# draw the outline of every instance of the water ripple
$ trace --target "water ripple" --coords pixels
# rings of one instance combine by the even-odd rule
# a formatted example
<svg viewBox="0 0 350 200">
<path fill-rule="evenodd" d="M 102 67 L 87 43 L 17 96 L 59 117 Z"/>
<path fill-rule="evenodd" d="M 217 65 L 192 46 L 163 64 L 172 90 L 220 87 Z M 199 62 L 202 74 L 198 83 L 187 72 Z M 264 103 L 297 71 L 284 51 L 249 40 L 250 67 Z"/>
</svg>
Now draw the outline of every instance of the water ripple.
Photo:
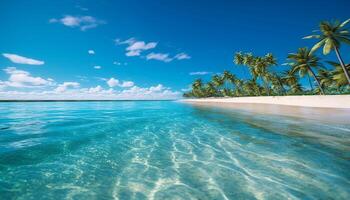
<svg viewBox="0 0 350 200">
<path fill-rule="evenodd" d="M 173 199 L 350 199 L 350 193 L 350 149 L 349 126 L 323 123 L 303 119 L 284 117 L 266 116 L 251 113 L 229 112 L 199 108 L 172 102 L 96 102 L 67 103 L 57 102 L 36 104 L 10 103 L 0 104 L 0 199 Z"/>
</svg>

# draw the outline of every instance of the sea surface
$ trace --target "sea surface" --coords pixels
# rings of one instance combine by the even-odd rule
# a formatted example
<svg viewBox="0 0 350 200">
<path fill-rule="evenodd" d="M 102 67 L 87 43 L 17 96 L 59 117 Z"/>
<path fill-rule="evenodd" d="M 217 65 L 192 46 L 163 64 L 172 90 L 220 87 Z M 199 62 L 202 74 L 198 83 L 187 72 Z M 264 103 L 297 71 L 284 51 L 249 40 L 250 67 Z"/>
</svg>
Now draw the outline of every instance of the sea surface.
<svg viewBox="0 0 350 200">
<path fill-rule="evenodd" d="M 0 199 L 122 199 L 187 199 L 216 199 L 350 199 L 350 116 L 349 123 L 326 122 L 295 117 L 262 114 L 235 109 L 227 109 L 193 105 L 169 101 L 114 101 L 112 102 L 10 102 L 0 103 Z"/>
</svg>

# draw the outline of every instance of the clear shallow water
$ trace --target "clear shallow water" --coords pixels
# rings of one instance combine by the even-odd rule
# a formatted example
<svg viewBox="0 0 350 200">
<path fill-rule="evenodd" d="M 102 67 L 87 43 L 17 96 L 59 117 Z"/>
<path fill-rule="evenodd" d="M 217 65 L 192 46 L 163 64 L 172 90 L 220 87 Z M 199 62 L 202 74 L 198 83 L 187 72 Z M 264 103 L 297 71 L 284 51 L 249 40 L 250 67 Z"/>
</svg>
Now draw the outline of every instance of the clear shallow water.
<svg viewBox="0 0 350 200">
<path fill-rule="evenodd" d="M 265 115 L 240 111 L 230 111 L 214 108 L 198 107 L 175 102 L 140 102 L 127 101 L 123 102 L 46 102 L 24 103 L 0 103 L 0 199 L 288 199 L 350 199 L 350 124 L 342 124 L 328 123 L 289 117 Z"/>
</svg>

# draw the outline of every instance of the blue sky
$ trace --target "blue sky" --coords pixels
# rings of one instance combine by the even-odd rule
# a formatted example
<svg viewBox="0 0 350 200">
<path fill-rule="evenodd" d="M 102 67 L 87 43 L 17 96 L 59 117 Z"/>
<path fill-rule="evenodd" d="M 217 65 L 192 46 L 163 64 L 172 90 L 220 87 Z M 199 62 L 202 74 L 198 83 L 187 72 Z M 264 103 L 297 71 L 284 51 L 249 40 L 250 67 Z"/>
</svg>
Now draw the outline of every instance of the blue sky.
<svg viewBox="0 0 350 200">
<path fill-rule="evenodd" d="M 227 69 L 243 79 L 247 74 L 244 68 L 235 66 L 232 62 L 234 51 L 249 51 L 261 56 L 270 52 L 277 57 L 280 64 L 284 63 L 288 53 L 294 52 L 300 47 L 312 45 L 315 41 L 300 39 L 317 29 L 319 21 L 336 19 L 343 20 L 349 18 L 350 2 L 345 0 L 325 1 L 254 1 L 198 1 L 180 0 L 136 1 L 132 0 L 116 1 L 37 1 L 1 0 L 0 5 L 1 33 L 0 38 L 0 99 L 71 99 L 148 99 L 178 98 L 195 78 L 209 79 L 211 75 Z M 349 47 L 343 46 L 342 50 L 345 61 L 350 62 Z M 329 55 L 325 60 L 333 60 L 335 55 Z M 285 69 L 279 65 L 276 70 Z"/>
</svg>

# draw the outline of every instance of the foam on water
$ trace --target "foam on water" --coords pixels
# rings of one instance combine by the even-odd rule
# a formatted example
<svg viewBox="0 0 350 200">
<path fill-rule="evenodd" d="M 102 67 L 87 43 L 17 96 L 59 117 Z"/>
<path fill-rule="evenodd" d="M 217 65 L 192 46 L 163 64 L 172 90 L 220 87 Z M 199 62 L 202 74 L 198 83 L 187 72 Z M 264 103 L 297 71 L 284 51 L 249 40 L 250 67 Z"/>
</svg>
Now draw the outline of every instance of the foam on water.
<svg viewBox="0 0 350 200">
<path fill-rule="evenodd" d="M 290 117 L 262 115 L 246 112 L 199 107 L 173 102 L 55 102 L 41 103 L 0 103 L 0 199 L 350 199 L 350 124 L 327 123 Z"/>
</svg>

